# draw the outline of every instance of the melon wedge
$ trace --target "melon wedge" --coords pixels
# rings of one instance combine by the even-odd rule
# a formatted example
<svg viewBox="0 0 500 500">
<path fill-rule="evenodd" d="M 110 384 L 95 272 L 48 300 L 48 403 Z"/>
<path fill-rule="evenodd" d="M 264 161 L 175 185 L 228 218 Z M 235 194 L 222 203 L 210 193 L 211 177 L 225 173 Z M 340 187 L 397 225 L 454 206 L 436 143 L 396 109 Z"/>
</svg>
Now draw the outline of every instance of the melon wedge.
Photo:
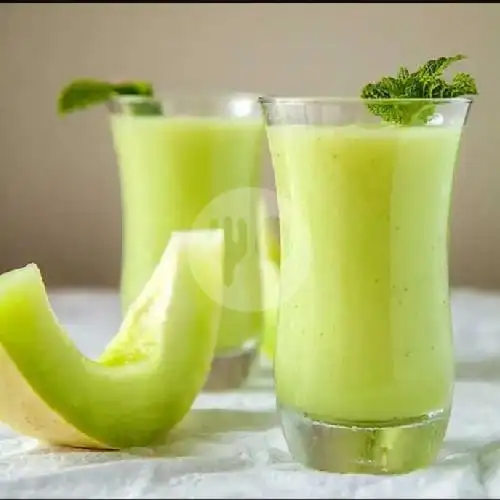
<svg viewBox="0 0 500 500">
<path fill-rule="evenodd" d="M 117 334 L 97 361 L 85 357 L 65 333 L 51 308 L 39 269 L 33 264 L 0 275 L 0 420 L 20 433 L 51 443 L 76 447 L 114 449 L 151 445 L 163 439 L 166 433 L 185 416 L 205 382 L 214 353 L 222 299 L 223 281 L 224 236 L 222 230 L 202 230 L 174 233 L 162 258 L 143 291 L 129 309 Z M 198 284 L 200 279 L 209 280 L 212 292 L 220 288 L 220 296 L 209 298 Z"/>
</svg>

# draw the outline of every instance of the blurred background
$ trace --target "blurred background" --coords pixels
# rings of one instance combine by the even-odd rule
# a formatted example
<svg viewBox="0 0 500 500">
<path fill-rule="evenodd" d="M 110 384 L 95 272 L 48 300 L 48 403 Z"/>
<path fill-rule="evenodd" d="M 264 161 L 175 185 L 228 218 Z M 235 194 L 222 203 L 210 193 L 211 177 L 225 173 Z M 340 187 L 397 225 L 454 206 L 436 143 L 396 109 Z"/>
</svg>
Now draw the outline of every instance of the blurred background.
<svg viewBox="0 0 500 500">
<path fill-rule="evenodd" d="M 305 4 L 3 4 L 0 8 L 0 272 L 36 260 L 50 286 L 96 285 L 117 287 L 119 281 L 121 234 L 119 182 L 105 109 L 95 109 L 63 118 L 56 115 L 56 97 L 62 86 L 77 77 L 93 77 L 112 80 L 135 79 L 151 80 L 157 89 L 238 90 L 263 93 L 357 95 L 364 83 L 395 72 L 401 64 L 413 67 L 431 58 L 464 53 L 469 57 L 459 68 L 476 76 L 480 93 L 473 107 L 463 141 L 455 184 L 451 242 L 451 279 L 453 285 L 500 289 L 500 130 L 497 124 L 500 114 L 500 4 L 463 3 L 437 4 Z M 266 153 L 264 167 L 264 183 L 272 188 L 273 176 Z"/>
</svg>

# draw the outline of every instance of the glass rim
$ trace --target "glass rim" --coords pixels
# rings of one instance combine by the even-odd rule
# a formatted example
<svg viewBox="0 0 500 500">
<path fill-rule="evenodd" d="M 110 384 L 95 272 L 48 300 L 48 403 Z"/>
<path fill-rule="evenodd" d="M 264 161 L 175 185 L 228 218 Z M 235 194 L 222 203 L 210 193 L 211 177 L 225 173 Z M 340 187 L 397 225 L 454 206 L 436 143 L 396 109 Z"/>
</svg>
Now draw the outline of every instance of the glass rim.
<svg viewBox="0 0 500 500">
<path fill-rule="evenodd" d="M 314 96 L 292 96 L 288 97 L 282 96 L 258 96 L 259 103 L 264 105 L 275 104 L 283 105 L 300 104 L 357 104 L 361 103 L 366 104 L 396 104 L 411 103 L 448 104 L 458 103 L 465 104 L 472 104 L 473 98 L 468 96 L 448 98 L 407 98 L 403 97 L 399 98 L 366 98 L 358 97 Z"/>
<path fill-rule="evenodd" d="M 261 94 L 255 92 L 237 91 L 175 91 L 158 92 L 151 96 L 141 95 L 123 95 L 117 94 L 110 97 L 109 101 L 120 104 L 155 101 L 157 102 L 183 100 L 202 100 L 207 102 L 226 101 L 230 101 L 236 99 L 254 99 L 257 105 Z"/>
</svg>

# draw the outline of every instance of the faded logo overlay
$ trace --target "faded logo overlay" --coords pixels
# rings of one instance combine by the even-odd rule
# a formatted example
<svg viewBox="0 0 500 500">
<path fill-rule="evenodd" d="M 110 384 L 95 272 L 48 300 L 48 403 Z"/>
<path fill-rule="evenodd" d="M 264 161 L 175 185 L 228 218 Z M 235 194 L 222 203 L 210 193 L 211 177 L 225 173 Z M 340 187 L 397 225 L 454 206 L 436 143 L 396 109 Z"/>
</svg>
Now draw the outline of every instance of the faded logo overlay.
<svg viewBox="0 0 500 500">
<path fill-rule="evenodd" d="M 256 312 L 275 308 L 294 293 L 301 284 L 309 271 L 311 255 L 310 236 L 306 222 L 291 201 L 285 197 L 279 197 L 279 210 L 274 203 L 276 195 L 273 190 L 258 188 L 240 188 L 226 192 L 215 198 L 200 212 L 193 225 L 193 229 L 203 229 L 218 228 L 223 229 L 225 242 L 223 306 L 228 309 L 244 312 Z M 276 238 L 276 235 L 270 235 L 271 229 L 268 219 L 277 219 L 288 220 L 293 217 L 294 234 L 290 236 L 290 241 L 286 252 L 282 252 L 280 266 L 269 257 L 266 248 L 267 237 Z M 191 266 L 194 277 L 207 295 L 214 300 L 221 300 L 214 286 L 214 281 L 206 278 L 207 274 L 200 266 L 200 259 L 191 258 Z M 282 224 L 281 231 L 286 231 L 287 227 Z"/>
</svg>

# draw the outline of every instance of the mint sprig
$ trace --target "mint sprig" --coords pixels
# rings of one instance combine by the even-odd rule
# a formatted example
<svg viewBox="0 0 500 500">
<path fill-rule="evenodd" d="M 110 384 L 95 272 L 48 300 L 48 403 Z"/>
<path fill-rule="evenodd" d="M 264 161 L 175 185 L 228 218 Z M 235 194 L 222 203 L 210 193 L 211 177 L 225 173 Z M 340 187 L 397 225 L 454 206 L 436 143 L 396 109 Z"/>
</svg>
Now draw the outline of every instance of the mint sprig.
<svg viewBox="0 0 500 500">
<path fill-rule="evenodd" d="M 362 90 L 361 95 L 362 99 L 400 99 L 400 102 L 389 103 L 385 102 L 379 104 L 371 102 L 367 104 L 368 109 L 375 115 L 382 118 L 385 122 L 404 125 L 412 125 L 425 124 L 435 112 L 436 105 L 428 100 L 433 99 L 441 99 L 477 95 L 478 93 L 476 83 L 473 77 L 466 73 L 457 73 L 451 81 L 446 81 L 443 76 L 444 71 L 453 63 L 465 59 L 465 55 L 460 54 L 450 57 L 442 57 L 430 60 L 413 72 L 409 71 L 406 67 L 401 67 L 395 76 L 382 77 L 379 81 L 367 84 Z M 425 99 L 428 101 L 416 102 L 404 102 L 404 99 Z"/>
<path fill-rule="evenodd" d="M 57 106 L 59 114 L 64 115 L 80 110 L 105 103 L 117 95 L 128 96 L 136 96 L 153 97 L 153 88 L 151 84 L 147 82 L 130 82 L 112 83 L 104 81 L 92 79 L 76 79 L 62 89 L 59 95 Z M 130 106 L 134 114 L 145 115 L 158 114 L 162 113 L 160 105 L 155 102 L 139 101 Z"/>
</svg>

